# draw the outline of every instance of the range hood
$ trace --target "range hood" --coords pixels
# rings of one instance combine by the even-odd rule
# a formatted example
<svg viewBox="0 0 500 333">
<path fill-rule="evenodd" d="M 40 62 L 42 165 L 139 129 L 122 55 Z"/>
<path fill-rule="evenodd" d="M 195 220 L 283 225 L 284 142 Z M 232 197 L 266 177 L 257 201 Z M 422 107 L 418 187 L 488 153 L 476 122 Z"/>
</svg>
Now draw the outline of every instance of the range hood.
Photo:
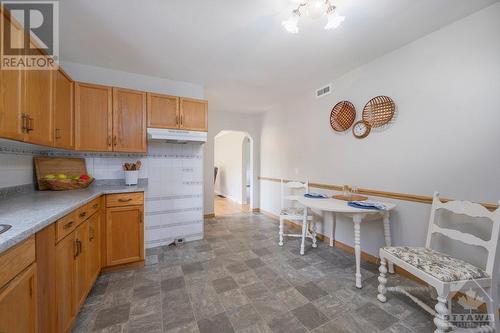
<svg viewBox="0 0 500 333">
<path fill-rule="evenodd" d="M 191 131 L 185 130 L 169 129 L 151 128 L 147 128 L 147 135 L 148 141 L 163 141 L 171 143 L 186 143 L 190 142 L 203 143 L 207 142 L 207 132 Z"/>
</svg>

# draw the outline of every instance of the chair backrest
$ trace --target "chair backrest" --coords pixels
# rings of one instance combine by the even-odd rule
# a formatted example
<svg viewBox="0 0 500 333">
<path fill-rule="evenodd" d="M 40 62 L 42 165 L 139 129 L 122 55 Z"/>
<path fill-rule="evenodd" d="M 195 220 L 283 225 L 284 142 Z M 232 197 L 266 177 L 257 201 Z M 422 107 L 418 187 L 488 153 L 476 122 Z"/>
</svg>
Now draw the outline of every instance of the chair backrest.
<svg viewBox="0 0 500 333">
<path fill-rule="evenodd" d="M 300 194 L 302 195 L 309 192 L 309 184 L 307 180 L 303 182 L 297 181 L 287 181 L 283 179 L 281 179 L 281 209 L 285 208 L 285 202 L 286 200 L 291 201 L 295 201 L 296 199 L 297 194 L 293 193 L 296 191 L 301 189 L 305 190 Z"/>
<path fill-rule="evenodd" d="M 483 206 L 479 204 L 466 201 L 449 201 L 445 203 L 439 199 L 439 193 L 435 192 L 434 194 L 427 236 L 426 247 L 430 248 L 433 234 L 438 233 L 457 241 L 470 245 L 483 247 L 488 253 L 486 264 L 486 272 L 492 277 L 495 268 L 495 259 L 497 247 L 499 239 L 500 223 L 500 207 L 494 211 L 490 211 Z M 459 214 L 474 218 L 481 218 L 489 219 L 492 224 L 490 239 L 486 241 L 472 234 L 452 229 L 440 227 L 435 214 L 439 210 L 446 210 L 455 214 Z"/>
</svg>

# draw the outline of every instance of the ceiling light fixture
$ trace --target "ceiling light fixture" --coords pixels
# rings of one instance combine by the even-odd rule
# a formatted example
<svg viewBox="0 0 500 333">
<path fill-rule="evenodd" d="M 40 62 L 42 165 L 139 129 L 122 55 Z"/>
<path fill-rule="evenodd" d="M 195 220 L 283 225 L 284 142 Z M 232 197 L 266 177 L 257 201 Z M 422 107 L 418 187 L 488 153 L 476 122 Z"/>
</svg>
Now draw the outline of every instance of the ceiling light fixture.
<svg viewBox="0 0 500 333">
<path fill-rule="evenodd" d="M 345 17 L 338 14 L 335 6 L 328 0 L 291 0 L 295 3 L 297 3 L 297 8 L 293 10 L 290 17 L 286 20 L 282 22 L 283 27 L 289 32 L 295 34 L 299 32 L 298 23 L 303 11 L 309 18 L 317 19 L 326 16 L 328 21 L 324 28 L 327 30 L 338 28 L 345 19 Z"/>
</svg>

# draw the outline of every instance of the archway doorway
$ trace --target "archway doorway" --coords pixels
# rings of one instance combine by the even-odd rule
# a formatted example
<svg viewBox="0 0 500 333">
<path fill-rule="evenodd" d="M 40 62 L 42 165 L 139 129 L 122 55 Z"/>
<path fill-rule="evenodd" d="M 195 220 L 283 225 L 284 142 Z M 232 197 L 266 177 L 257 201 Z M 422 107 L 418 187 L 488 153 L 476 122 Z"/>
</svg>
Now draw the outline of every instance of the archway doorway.
<svg viewBox="0 0 500 333">
<path fill-rule="evenodd" d="M 253 204 L 253 139 L 247 132 L 237 131 L 223 130 L 214 137 L 214 214 L 217 216 L 228 215 L 251 211 Z"/>
</svg>

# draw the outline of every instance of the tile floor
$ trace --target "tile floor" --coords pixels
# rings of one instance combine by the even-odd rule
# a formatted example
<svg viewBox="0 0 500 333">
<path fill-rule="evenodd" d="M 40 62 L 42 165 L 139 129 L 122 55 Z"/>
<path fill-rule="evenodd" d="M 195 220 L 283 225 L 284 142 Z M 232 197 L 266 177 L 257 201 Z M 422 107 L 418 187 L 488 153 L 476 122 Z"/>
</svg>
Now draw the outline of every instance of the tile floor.
<svg viewBox="0 0 500 333">
<path fill-rule="evenodd" d="M 320 242 L 318 249 L 307 248 L 305 257 L 298 254 L 299 244 L 297 239 L 288 239 L 283 247 L 277 246 L 277 224 L 261 214 L 241 213 L 205 221 L 205 239 L 172 248 L 156 248 L 147 251 L 147 264 L 144 268 L 106 274 L 99 277 L 77 319 L 74 332 L 198 332 L 203 333 L 248 332 L 274 332 L 278 333 L 309 332 L 432 332 L 434 328 L 431 318 L 405 297 L 390 294 L 387 303 L 381 304 L 376 300 L 377 286 L 377 267 L 368 263 L 363 263 L 364 288 L 360 291 L 354 287 L 354 257 Z M 399 283 L 414 284 L 399 276 L 391 276 L 389 284 Z"/>
</svg>

